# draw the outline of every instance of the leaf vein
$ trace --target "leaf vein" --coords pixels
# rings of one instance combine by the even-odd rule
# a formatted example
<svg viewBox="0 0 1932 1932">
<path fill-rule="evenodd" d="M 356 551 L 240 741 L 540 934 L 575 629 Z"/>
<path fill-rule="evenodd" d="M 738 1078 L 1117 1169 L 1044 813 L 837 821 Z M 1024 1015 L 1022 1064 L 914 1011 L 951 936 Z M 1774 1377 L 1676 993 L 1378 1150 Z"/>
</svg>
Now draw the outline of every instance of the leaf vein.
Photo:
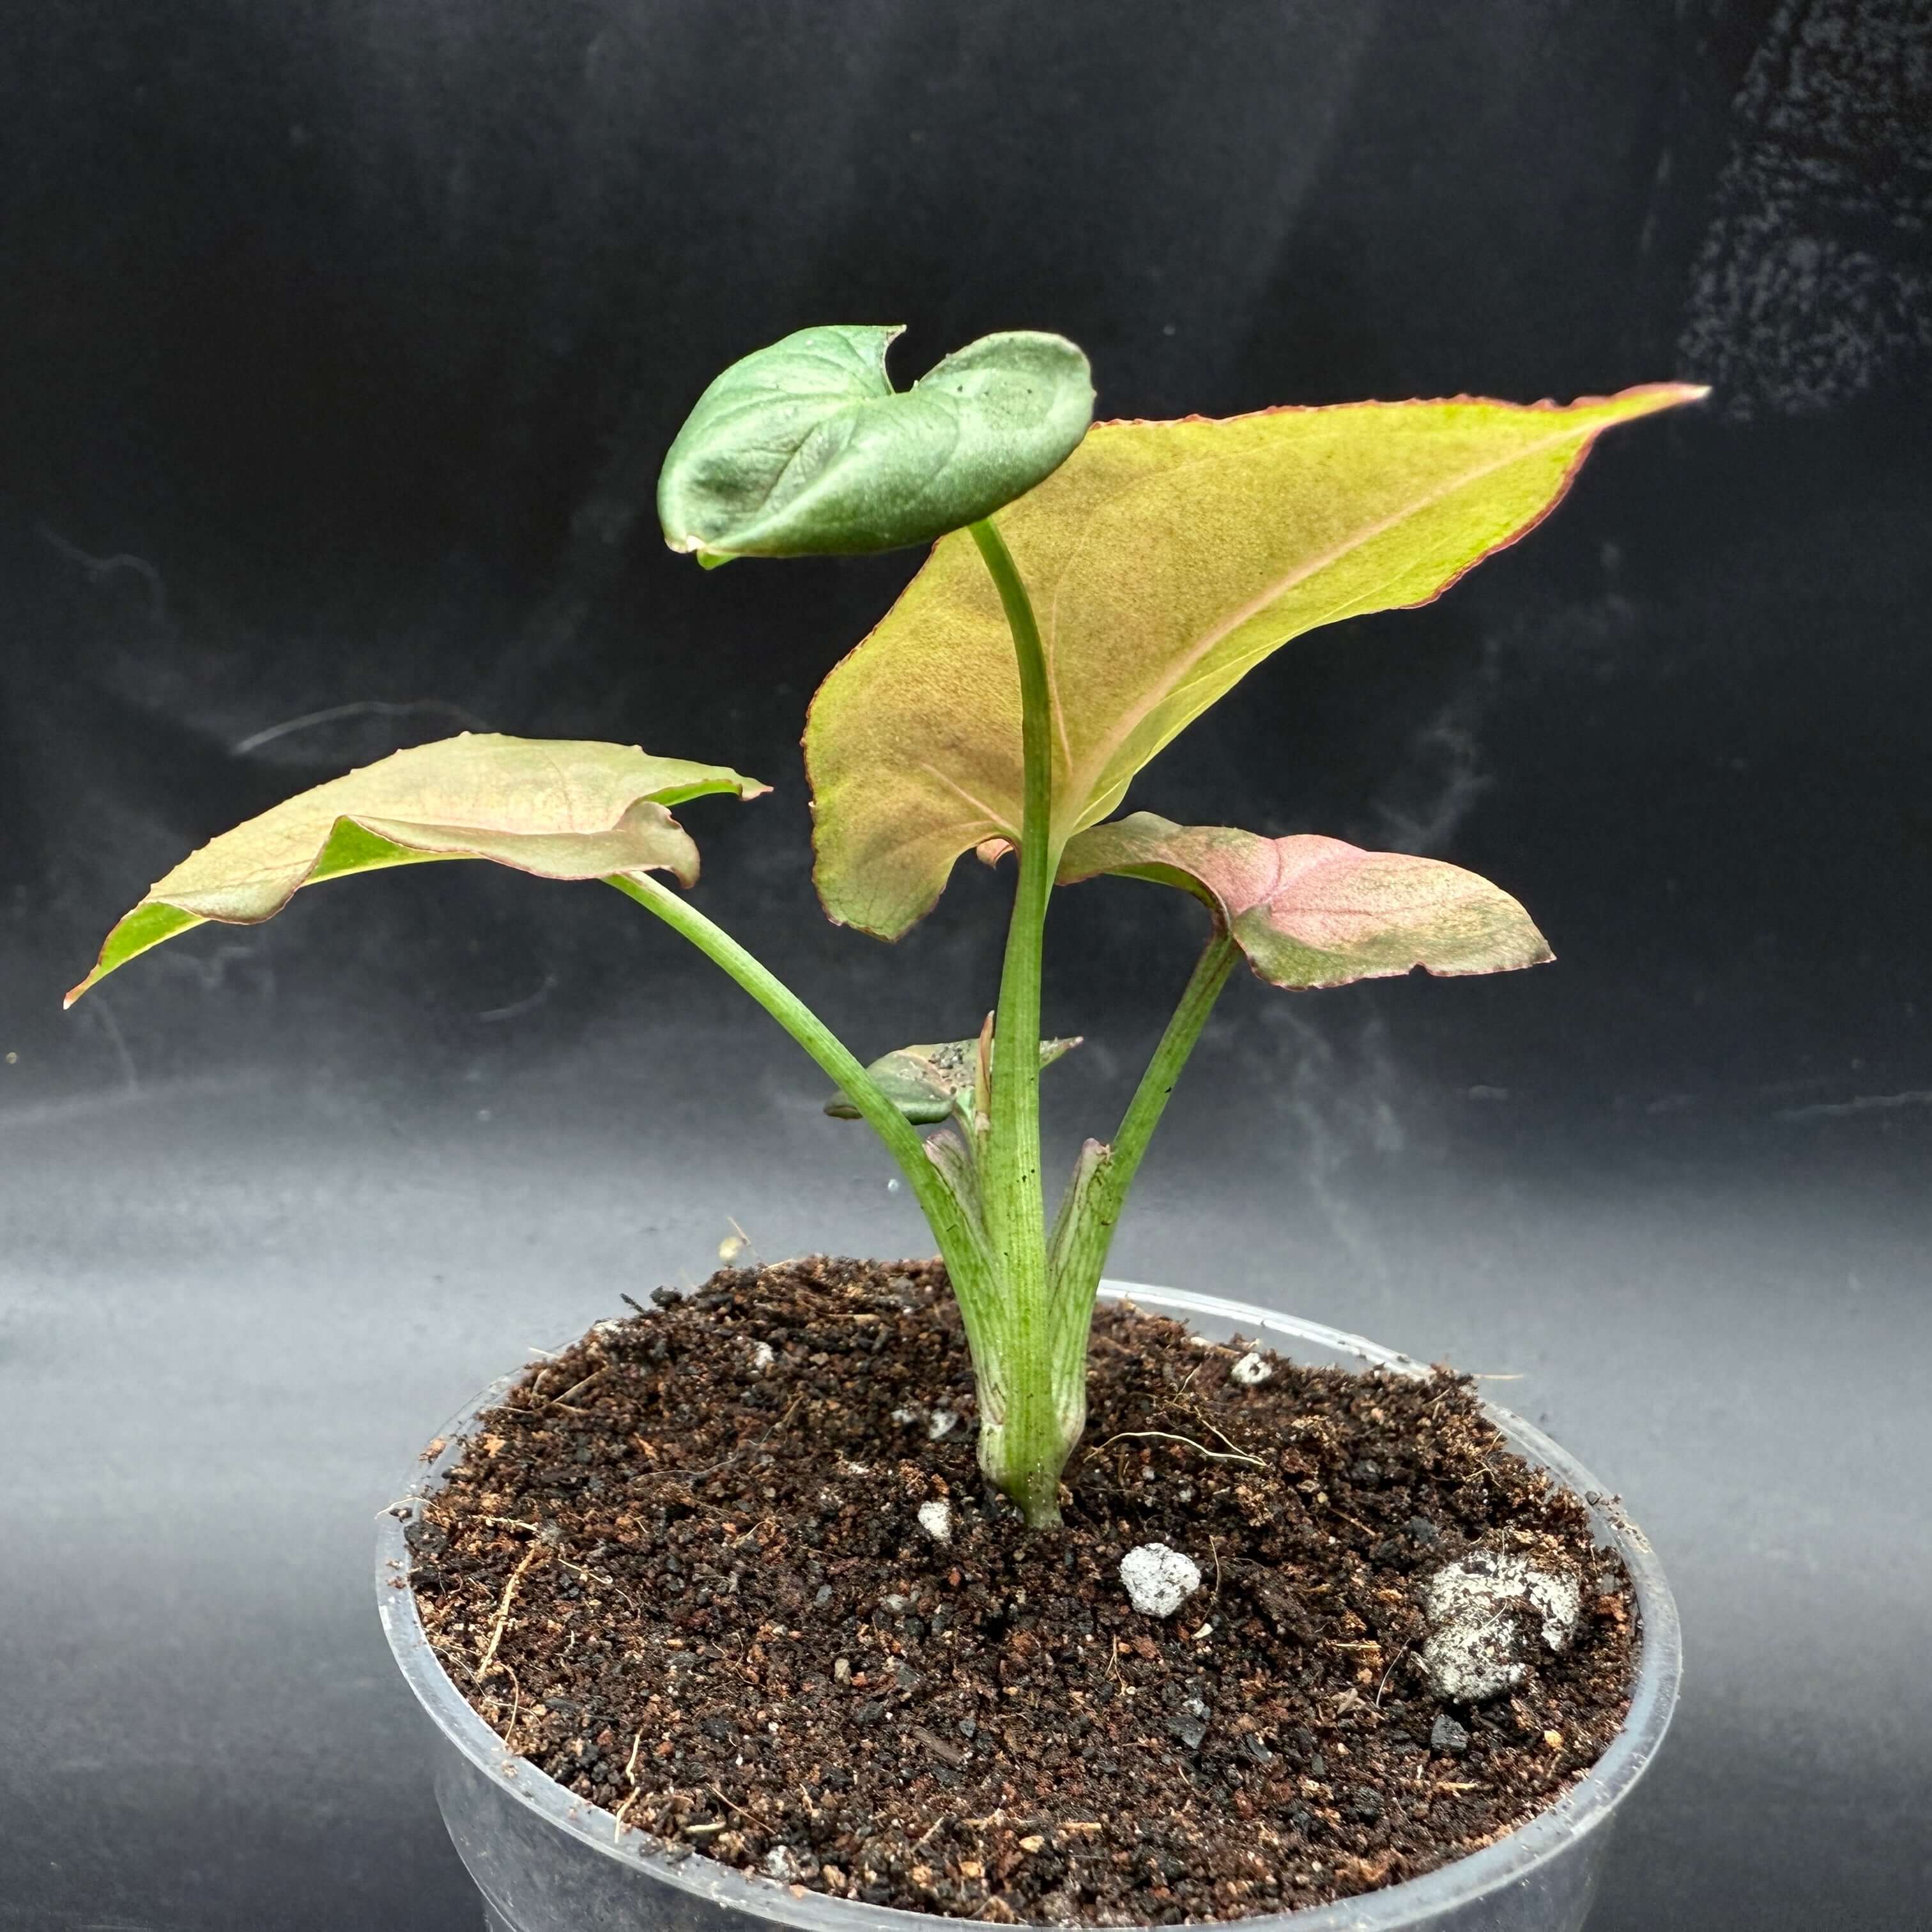
<svg viewBox="0 0 1932 1932">
<path fill-rule="evenodd" d="M 1502 457 L 1457 473 L 1427 495 L 1405 505 L 1395 513 L 1346 538 L 1324 553 L 1304 561 L 1258 592 L 1178 656 L 1138 704 L 1125 710 L 1113 729 L 1101 740 L 1071 790 L 1083 800 L 1096 790 L 1112 760 L 1144 719 L 1172 696 L 1177 685 L 1224 640 L 1302 583 L 1330 568 L 1362 547 L 1441 504 L 1460 492 L 1515 464 L 1531 460 L 1568 442 L 1591 440 L 1592 432 L 1568 428 Z"/>
</svg>

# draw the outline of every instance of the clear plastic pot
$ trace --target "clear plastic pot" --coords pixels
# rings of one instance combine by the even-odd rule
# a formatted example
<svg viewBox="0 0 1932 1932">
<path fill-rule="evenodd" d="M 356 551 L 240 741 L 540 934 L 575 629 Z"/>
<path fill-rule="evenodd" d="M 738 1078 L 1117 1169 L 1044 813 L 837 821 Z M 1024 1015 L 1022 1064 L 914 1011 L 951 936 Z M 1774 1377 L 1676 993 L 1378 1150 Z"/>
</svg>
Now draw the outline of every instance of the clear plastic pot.
<svg viewBox="0 0 1932 1932">
<path fill-rule="evenodd" d="M 488 1932 L 634 1932 L 663 1927 L 681 1932 L 760 1932 L 782 1925 L 814 1932 L 933 1932 L 946 1920 L 791 1890 L 695 1854 L 674 1860 L 640 1832 L 616 1835 L 613 1817 L 511 1754 L 447 1676 L 424 1636 L 407 1580 L 406 1502 L 382 1517 L 376 1574 L 380 1616 L 397 1660 L 431 1722 L 436 1792 L 451 1838 L 484 1897 Z M 1234 1922 L 1250 1932 L 1576 1932 L 1588 1916 L 1616 1811 L 1660 1748 L 1676 1701 L 1682 1661 L 1676 1610 L 1654 1555 L 1641 1532 L 1601 1496 L 1603 1486 L 1537 1429 L 1487 1404 L 1484 1412 L 1519 1453 L 1585 1498 L 1599 1540 L 1617 1547 L 1634 1580 L 1642 1624 L 1639 1674 L 1627 1724 L 1597 1765 L 1563 1798 L 1519 1830 L 1448 1868 L 1333 1905 Z M 1283 1354 L 1311 1365 L 1427 1373 L 1410 1358 L 1328 1328 L 1228 1300 L 1132 1284 L 1107 1282 L 1101 1295 L 1178 1318 L 1204 1335 L 1264 1336 Z M 482 1412 L 499 1403 L 514 1378 L 504 1378 L 450 1423 L 440 1454 L 412 1472 L 407 1494 L 417 1497 L 434 1488 Z"/>
</svg>

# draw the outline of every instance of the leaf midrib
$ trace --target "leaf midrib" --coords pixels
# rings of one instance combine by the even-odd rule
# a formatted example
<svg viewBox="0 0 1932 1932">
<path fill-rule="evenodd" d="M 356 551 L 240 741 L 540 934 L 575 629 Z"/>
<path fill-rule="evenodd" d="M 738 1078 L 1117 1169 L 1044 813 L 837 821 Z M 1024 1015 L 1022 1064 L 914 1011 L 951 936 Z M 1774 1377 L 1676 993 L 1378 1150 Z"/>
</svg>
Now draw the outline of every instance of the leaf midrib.
<svg viewBox="0 0 1932 1932">
<path fill-rule="evenodd" d="M 1075 816 L 1105 788 L 1102 782 L 1111 762 L 1142 722 L 1175 693 L 1190 673 L 1222 641 L 1296 587 L 1373 541 L 1490 476 L 1572 440 L 1587 444 L 1602 425 L 1567 428 L 1504 457 L 1460 472 L 1437 490 L 1286 573 L 1238 608 L 1169 665 L 1142 702 L 1124 714 L 1120 724 L 1077 770 L 1069 752 L 1069 796 L 1080 800 Z M 1061 710 L 1052 650 L 1049 648 L 1047 667 L 1050 698 L 1057 718 Z M 1058 593 L 1056 590 L 1054 626 L 1058 643 Z M 1223 456 L 1203 461 L 1226 462 Z M 1289 640 L 1283 638 L 1271 650 Z"/>
</svg>

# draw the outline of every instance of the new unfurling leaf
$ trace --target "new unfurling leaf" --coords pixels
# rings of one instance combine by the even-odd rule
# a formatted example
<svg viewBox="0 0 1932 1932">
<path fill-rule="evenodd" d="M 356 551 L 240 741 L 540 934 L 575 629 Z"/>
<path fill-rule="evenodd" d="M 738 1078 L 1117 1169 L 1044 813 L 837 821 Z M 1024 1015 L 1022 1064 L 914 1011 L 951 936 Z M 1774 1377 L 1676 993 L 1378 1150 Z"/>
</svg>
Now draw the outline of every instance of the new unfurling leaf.
<svg viewBox="0 0 1932 1932">
<path fill-rule="evenodd" d="M 778 556 L 868 553 L 923 543 L 985 516 L 1039 483 L 1074 450 L 1090 422 L 1094 394 L 1086 356 L 1063 337 L 1030 331 L 991 334 L 946 357 L 906 392 L 896 392 L 885 366 L 887 348 L 902 330 L 894 326 L 808 328 L 743 358 L 726 370 L 705 390 L 673 444 L 661 473 L 657 504 L 667 544 L 713 563 L 736 556 Z"/>
<path fill-rule="evenodd" d="M 211 841 L 166 875 L 110 933 L 92 971 L 65 998 L 69 1005 L 106 974 L 158 944 L 209 920 L 250 925 L 272 918 L 302 886 L 348 874 L 435 860 L 482 858 L 553 880 L 579 880 L 668 871 L 688 887 L 698 876 L 697 848 L 666 808 L 698 796 L 728 791 L 748 800 L 769 788 L 728 768 L 651 756 L 637 748 L 589 741 L 550 741 L 470 734 L 406 750 L 298 796 Z"/>
<path fill-rule="evenodd" d="M 1546 963 L 1553 956 L 1540 933 L 1514 898 L 1476 874 L 1440 861 L 1402 854 L 1368 851 L 1336 839 L 1306 834 L 1270 838 L 1228 826 L 1185 827 L 1144 812 L 1094 827 L 1074 837 L 1064 852 L 1057 882 L 1065 886 L 1106 873 L 1149 880 L 1188 890 L 1207 903 L 1262 980 L 1282 988 L 1312 988 L 1406 974 L 1418 967 L 1439 976 L 1484 974 Z"/>
<path fill-rule="evenodd" d="M 866 1071 L 908 1121 L 915 1125 L 937 1124 L 957 1114 L 970 1117 L 981 1041 L 976 1038 L 934 1044 L 916 1044 L 890 1052 L 872 1063 Z M 1082 1043 L 1081 1036 L 1041 1040 L 1039 1064 L 1044 1069 Z M 825 1102 L 824 1112 L 836 1118 L 860 1118 L 857 1108 L 843 1095 L 836 1094 Z"/>
<path fill-rule="evenodd" d="M 1428 602 L 1478 560 L 1524 534 L 1560 499 L 1595 437 L 1607 428 L 1696 398 L 1698 389 L 1662 384 L 1561 408 L 1468 399 L 1277 410 L 1228 419 L 1098 424 L 1063 466 L 998 517 L 998 529 L 1031 595 L 1047 664 L 1054 848 L 1115 809 L 1136 772 L 1265 656 L 1310 628 L 1366 612 Z M 990 839 L 1018 841 L 1024 797 L 1020 685 L 1000 598 L 968 533 L 946 536 L 882 623 L 825 680 L 809 713 L 805 746 L 814 799 L 818 888 L 832 918 L 894 938 L 931 909 L 959 854 Z"/>
</svg>

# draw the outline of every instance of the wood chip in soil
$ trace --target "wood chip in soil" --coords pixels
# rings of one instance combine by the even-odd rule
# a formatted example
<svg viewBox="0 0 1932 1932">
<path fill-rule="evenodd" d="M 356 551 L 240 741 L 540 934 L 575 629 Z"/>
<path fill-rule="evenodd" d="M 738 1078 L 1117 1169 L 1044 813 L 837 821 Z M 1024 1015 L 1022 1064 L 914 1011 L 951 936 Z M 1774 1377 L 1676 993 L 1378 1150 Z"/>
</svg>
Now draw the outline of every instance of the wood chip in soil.
<svg viewBox="0 0 1932 1932">
<path fill-rule="evenodd" d="M 1232 1918 L 1315 1904 L 1418 1875 L 1486 1845 L 1546 1807 L 1597 1760 L 1626 1717 L 1637 1636 L 1634 1596 L 1618 1559 L 1594 1544 L 1582 1505 L 1511 1453 L 1480 1414 L 1469 1382 L 1273 1366 L 1258 1384 L 1230 1375 L 1246 1342 L 1205 1346 L 1174 1322 L 1120 1306 L 1096 1311 L 1087 1433 L 1066 1473 L 1062 1531 L 1033 1534 L 977 1473 L 971 1381 L 957 1313 L 938 1263 L 812 1259 L 730 1271 L 636 1318 L 604 1322 L 512 1390 L 406 1531 L 422 1620 L 446 1671 L 509 1747 L 632 1829 L 782 1883 L 885 1906 L 1001 1922 L 1114 1925 Z M 1422 1582 L 1471 1549 L 1546 1546 L 1552 1538 L 1582 1570 L 1583 1612 L 1574 1642 L 1491 1702 L 1445 1708 L 1420 1670 Z M 1165 1620 L 1135 1612 L 1118 1574 L 1126 1552 L 1152 1541 L 1186 1553 L 1202 1583 Z M 948 1541 L 920 1521 L 932 1503 L 945 1504 Z"/>
</svg>

